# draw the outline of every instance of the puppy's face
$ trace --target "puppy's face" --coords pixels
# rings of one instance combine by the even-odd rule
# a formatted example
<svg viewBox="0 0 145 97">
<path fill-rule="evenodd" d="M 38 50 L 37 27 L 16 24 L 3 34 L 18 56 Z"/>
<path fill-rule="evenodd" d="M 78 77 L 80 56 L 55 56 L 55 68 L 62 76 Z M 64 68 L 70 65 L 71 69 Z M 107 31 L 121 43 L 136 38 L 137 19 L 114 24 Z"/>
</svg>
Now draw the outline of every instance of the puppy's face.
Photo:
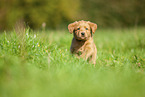
<svg viewBox="0 0 145 97">
<path fill-rule="evenodd" d="M 88 21 L 85 21 L 81 20 L 83 21 L 78 21 L 77 23 L 77 21 L 68 25 L 69 32 L 74 34 L 74 37 L 78 40 L 86 40 L 90 38 L 88 37 L 92 37 L 92 33 L 95 33 L 96 28 L 97 30 L 97 25 Z"/>
</svg>

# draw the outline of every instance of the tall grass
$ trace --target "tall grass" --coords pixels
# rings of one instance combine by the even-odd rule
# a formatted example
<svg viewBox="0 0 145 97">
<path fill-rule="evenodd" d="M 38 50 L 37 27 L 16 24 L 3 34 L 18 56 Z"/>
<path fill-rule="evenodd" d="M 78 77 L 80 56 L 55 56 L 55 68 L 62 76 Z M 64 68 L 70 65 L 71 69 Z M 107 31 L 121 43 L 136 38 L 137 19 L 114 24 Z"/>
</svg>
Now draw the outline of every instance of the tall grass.
<svg viewBox="0 0 145 97">
<path fill-rule="evenodd" d="M 0 97 L 144 97 L 145 95 L 145 42 L 145 38 L 144 28 L 140 28 L 138 29 L 120 29 L 116 30 L 110 29 L 98 30 L 94 35 L 94 40 L 98 50 L 96 65 L 95 67 L 82 59 L 78 59 L 71 55 L 69 51 L 71 40 L 73 36 L 66 31 L 46 31 L 45 33 L 40 31 L 35 32 L 29 29 L 26 29 L 22 36 L 14 31 L 1 34 L 0 39 Z"/>
</svg>

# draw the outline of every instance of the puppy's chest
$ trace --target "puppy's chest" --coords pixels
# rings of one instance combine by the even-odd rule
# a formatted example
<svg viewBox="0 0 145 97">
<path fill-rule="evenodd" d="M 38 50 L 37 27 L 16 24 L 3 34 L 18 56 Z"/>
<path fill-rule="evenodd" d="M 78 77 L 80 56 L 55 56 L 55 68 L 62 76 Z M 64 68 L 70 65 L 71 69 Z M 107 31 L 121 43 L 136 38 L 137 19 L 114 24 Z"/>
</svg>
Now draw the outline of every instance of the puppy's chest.
<svg viewBox="0 0 145 97">
<path fill-rule="evenodd" d="M 76 53 L 83 53 L 84 51 L 84 46 L 80 46 L 82 47 L 76 47 L 74 48 Z"/>
<path fill-rule="evenodd" d="M 80 44 L 77 45 L 73 48 L 75 53 L 79 54 L 79 55 L 83 53 L 84 51 L 85 53 L 85 49 L 86 45 L 78 45 Z"/>
</svg>

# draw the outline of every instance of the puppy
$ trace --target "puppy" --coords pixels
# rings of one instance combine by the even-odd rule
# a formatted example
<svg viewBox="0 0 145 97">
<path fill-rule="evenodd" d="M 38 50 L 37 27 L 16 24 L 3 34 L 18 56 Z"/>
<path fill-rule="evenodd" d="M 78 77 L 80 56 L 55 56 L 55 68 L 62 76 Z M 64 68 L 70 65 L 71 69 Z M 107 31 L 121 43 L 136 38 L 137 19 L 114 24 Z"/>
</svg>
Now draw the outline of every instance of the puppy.
<svg viewBox="0 0 145 97">
<path fill-rule="evenodd" d="M 96 58 L 97 50 L 93 40 L 93 35 L 91 34 L 94 34 L 96 29 L 97 29 L 97 25 L 96 24 L 89 21 L 80 20 L 82 21 L 77 21 L 68 25 L 68 29 L 71 34 L 73 33 L 74 37 L 73 37 L 70 49 L 71 53 L 76 55 L 79 58 L 83 58 L 85 60 L 89 60 L 89 62 L 94 64 L 95 67 L 96 62 Z"/>
</svg>

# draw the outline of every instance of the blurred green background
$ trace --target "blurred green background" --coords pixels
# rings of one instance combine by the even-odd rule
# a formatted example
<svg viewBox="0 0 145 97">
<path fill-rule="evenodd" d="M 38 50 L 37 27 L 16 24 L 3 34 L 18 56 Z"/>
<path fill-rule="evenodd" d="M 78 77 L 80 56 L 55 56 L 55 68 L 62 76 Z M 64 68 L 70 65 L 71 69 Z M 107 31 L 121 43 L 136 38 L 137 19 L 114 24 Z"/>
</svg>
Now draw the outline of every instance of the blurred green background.
<svg viewBox="0 0 145 97">
<path fill-rule="evenodd" d="M 99 27 L 104 28 L 112 27 L 113 28 L 131 27 L 138 26 L 144 26 L 145 24 L 145 10 L 144 12 L 145 6 L 145 0 L 0 0 L 0 30 L 5 30 L 12 29 L 19 23 L 23 23 L 33 29 L 39 29 L 42 27 L 42 23 L 44 26 L 45 24 L 47 29 L 64 29 L 70 23 L 74 21 L 83 19 L 84 20 L 88 20 L 97 23 Z"/>
</svg>

